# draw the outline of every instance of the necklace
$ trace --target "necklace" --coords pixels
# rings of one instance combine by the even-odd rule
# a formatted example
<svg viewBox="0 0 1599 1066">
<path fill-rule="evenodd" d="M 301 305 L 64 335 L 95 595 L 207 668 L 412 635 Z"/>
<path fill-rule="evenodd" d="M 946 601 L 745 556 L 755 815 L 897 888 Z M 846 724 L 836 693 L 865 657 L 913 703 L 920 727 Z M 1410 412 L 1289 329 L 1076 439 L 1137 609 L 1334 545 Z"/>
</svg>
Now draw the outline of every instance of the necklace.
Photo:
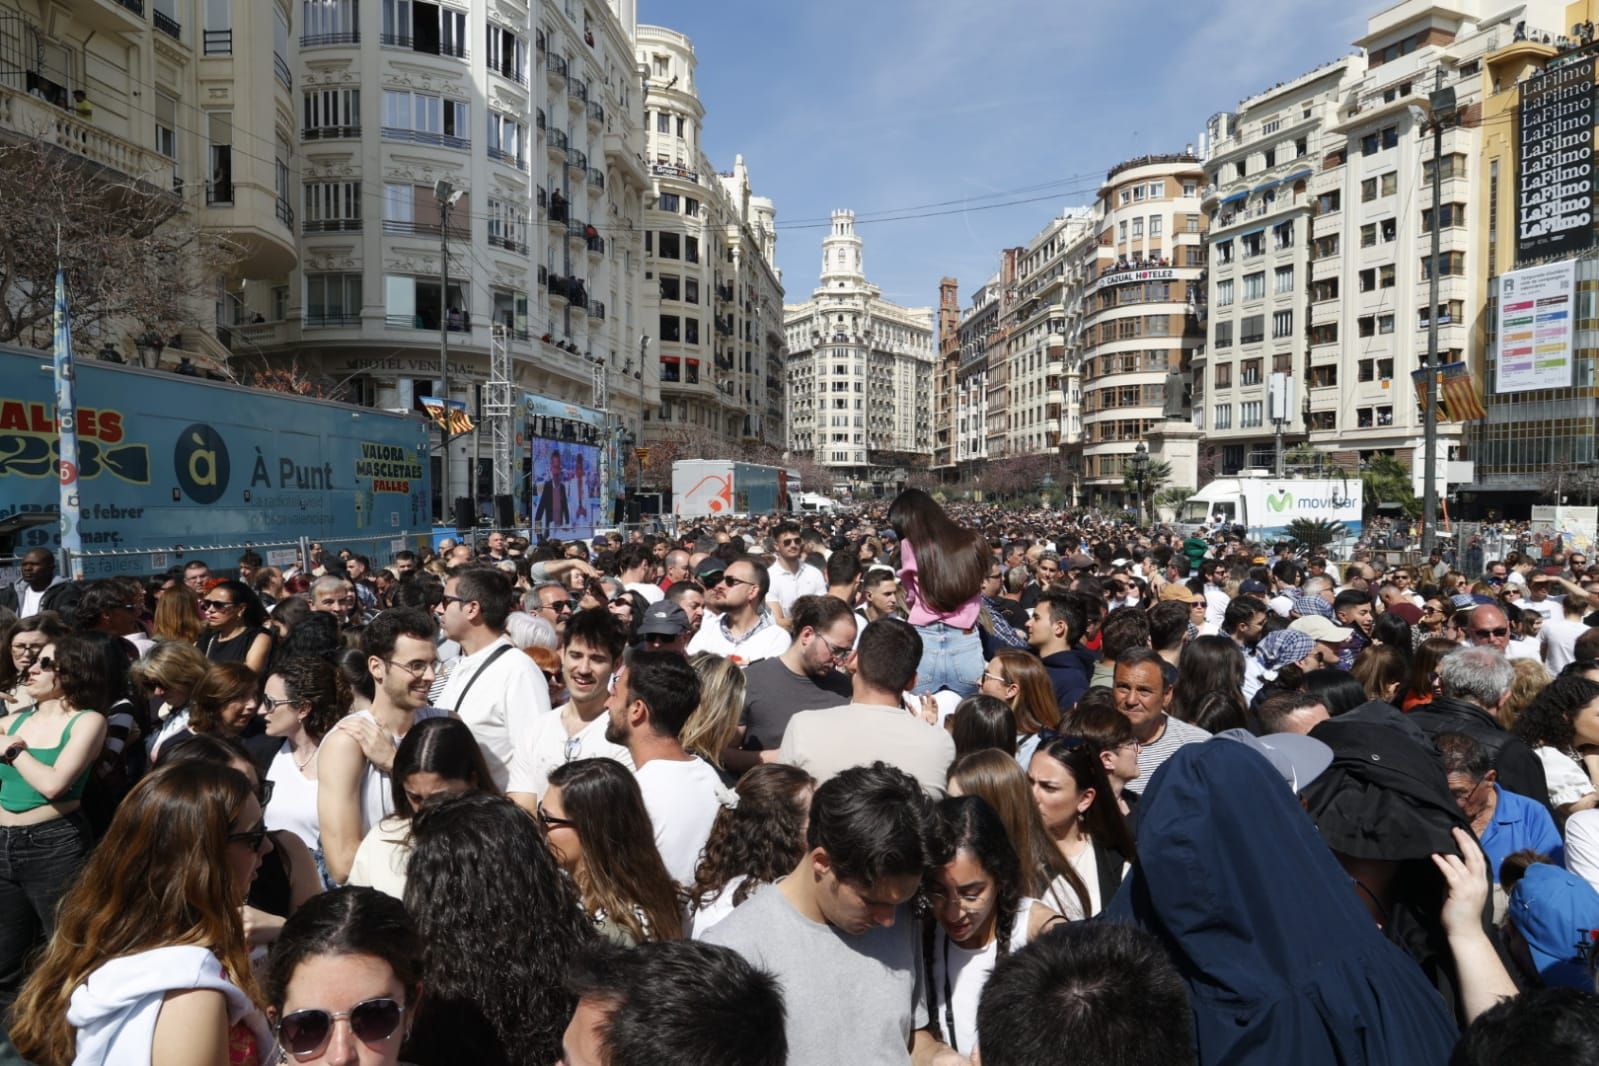
<svg viewBox="0 0 1599 1066">
<path fill-rule="evenodd" d="M 319 749 L 317 746 L 313 746 L 309 753 L 303 761 L 295 758 L 292 747 L 290 750 L 291 760 L 295 763 L 296 769 L 302 773 L 306 767 L 316 756 Z"/>
</svg>

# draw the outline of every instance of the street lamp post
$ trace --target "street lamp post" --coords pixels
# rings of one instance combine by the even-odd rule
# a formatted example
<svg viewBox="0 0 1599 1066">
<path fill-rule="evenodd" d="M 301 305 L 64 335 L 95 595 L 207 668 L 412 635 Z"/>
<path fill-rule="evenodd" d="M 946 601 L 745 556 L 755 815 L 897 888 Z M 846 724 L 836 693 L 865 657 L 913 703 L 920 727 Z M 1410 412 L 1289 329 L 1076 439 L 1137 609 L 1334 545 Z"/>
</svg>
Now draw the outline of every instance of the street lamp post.
<svg viewBox="0 0 1599 1066">
<path fill-rule="evenodd" d="M 441 452 L 440 481 L 440 510 L 441 522 L 449 522 L 451 501 L 449 495 L 449 463 L 448 446 L 450 442 L 449 380 L 448 297 L 449 274 L 448 261 L 448 223 L 450 211 L 464 192 L 447 180 L 441 179 L 436 182 L 434 191 L 439 206 L 441 247 L 439 312 L 440 320 Z"/>
<path fill-rule="evenodd" d="M 1426 400 L 1424 414 L 1424 457 L 1422 554 L 1429 554 L 1436 545 L 1436 525 L 1438 518 L 1436 475 L 1438 452 L 1437 428 L 1440 276 L 1442 213 L 1441 197 L 1442 167 L 1442 137 L 1445 124 L 1454 120 L 1456 107 L 1455 89 L 1443 86 L 1443 72 L 1441 66 L 1437 73 L 1437 86 L 1429 97 L 1433 151 L 1431 244 L 1430 251 Z"/>
<path fill-rule="evenodd" d="M 1145 444 L 1141 442 L 1135 448 L 1131 461 L 1134 479 L 1137 491 L 1137 512 L 1139 523 L 1143 522 L 1145 517 L 1144 498 L 1144 492 L 1149 464 L 1148 450 Z"/>
</svg>

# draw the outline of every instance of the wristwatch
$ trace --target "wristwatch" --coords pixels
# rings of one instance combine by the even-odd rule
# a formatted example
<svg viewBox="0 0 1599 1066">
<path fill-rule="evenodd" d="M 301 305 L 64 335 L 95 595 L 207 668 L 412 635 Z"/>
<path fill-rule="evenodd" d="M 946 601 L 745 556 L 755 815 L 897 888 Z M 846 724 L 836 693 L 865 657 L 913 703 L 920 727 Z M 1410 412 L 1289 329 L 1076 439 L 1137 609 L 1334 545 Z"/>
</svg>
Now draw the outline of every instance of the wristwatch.
<svg viewBox="0 0 1599 1066">
<path fill-rule="evenodd" d="M 26 741 L 19 739 L 16 744 L 4 756 L 2 761 L 9 765 L 13 763 L 16 757 L 21 753 L 29 749 Z"/>
</svg>

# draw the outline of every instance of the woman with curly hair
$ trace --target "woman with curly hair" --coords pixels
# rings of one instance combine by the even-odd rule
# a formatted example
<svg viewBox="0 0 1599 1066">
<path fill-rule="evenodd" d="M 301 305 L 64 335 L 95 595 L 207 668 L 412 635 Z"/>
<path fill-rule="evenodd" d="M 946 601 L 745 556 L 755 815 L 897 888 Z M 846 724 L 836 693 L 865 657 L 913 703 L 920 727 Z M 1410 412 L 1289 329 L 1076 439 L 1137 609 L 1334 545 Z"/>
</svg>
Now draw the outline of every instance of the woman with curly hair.
<svg viewBox="0 0 1599 1066">
<path fill-rule="evenodd" d="M 700 702 L 683 726 L 678 739 L 685 751 L 702 757 L 716 769 L 726 785 L 732 783 L 722 765 L 722 752 L 736 743 L 737 730 L 744 706 L 747 688 L 743 670 L 730 659 L 709 652 L 698 652 L 688 660 L 700 679 Z"/>
<path fill-rule="evenodd" d="M 1577 675 L 1558 677 L 1542 690 L 1518 717 L 1512 732 L 1533 749 L 1543 764 L 1549 790 L 1548 800 L 1558 816 L 1565 817 L 1574 812 L 1599 806 L 1599 792 L 1595 791 L 1590 777 L 1599 757 L 1599 683 Z"/>
<path fill-rule="evenodd" d="M 1011 757 L 992 748 L 962 756 L 952 765 L 948 780 L 948 793 L 952 796 L 976 796 L 986 801 L 998 814 L 1017 853 L 1022 858 L 1027 879 L 1026 894 L 1047 901 L 1053 910 L 1062 913 L 1074 905 L 1080 911 L 1087 911 L 1091 901 L 1088 889 L 1071 864 L 1049 838 L 1032 797 L 1026 774 Z"/>
<path fill-rule="evenodd" d="M 1539 658 L 1516 658 L 1510 660 L 1515 673 L 1509 693 L 1499 707 L 1496 716 L 1501 726 L 1508 731 L 1513 730 L 1516 722 L 1522 713 L 1553 679 L 1553 675 Z M 1526 612 L 1530 617 L 1539 617 L 1533 612 Z"/>
<path fill-rule="evenodd" d="M 265 735 L 280 741 L 266 768 L 265 779 L 273 784 L 273 792 L 265 813 L 269 829 L 293 831 L 314 852 L 321 847 L 317 809 L 317 752 L 322 739 L 348 711 L 351 699 L 350 685 L 338 667 L 324 659 L 301 656 L 282 661 L 268 678 L 259 712 L 265 723 Z"/>
<path fill-rule="evenodd" d="M 652 824 L 634 773 L 611 758 L 587 758 L 561 764 L 549 774 L 549 785 L 538 803 L 537 816 L 556 861 L 574 879 L 584 910 L 602 935 L 627 947 L 650 940 L 674 940 L 682 936 L 682 918 L 677 889 L 656 847 Z"/>
<path fill-rule="evenodd" d="M 810 800 L 817 782 L 804 770 L 778 762 L 753 767 L 737 782 L 738 805 L 719 810 L 695 872 L 694 884 L 688 889 L 689 935 L 697 939 L 749 897 L 760 885 L 776 882 L 792 871 L 805 851 Z"/>
<path fill-rule="evenodd" d="M 979 683 L 979 692 L 1002 700 L 1011 707 L 1015 717 L 1016 759 L 1024 769 L 1039 744 L 1039 733 L 1058 729 L 1061 717 L 1059 703 L 1049 676 L 1038 655 L 1029 650 L 1005 649 L 995 653 L 985 667 Z"/>
<path fill-rule="evenodd" d="M 557 867 L 534 822 L 507 798 L 476 792 L 441 797 L 423 805 L 411 822 L 411 851 L 404 901 L 424 945 L 423 1002 L 401 1058 L 420 1063 L 472 1063 L 481 1066 L 546 1066 L 562 1056 L 562 1035 L 577 1003 L 563 983 L 570 963 L 593 937 L 571 885 Z"/>
<path fill-rule="evenodd" d="M 1061 916 L 1028 895 L 1022 865 L 997 813 L 980 797 L 964 796 L 941 799 L 936 811 L 944 839 L 954 847 L 950 859 L 925 877 L 923 891 L 929 919 L 922 926 L 923 967 L 930 1032 L 956 1051 L 970 1053 L 977 1045 L 977 1014 L 981 992 L 999 959 L 1021 948 L 1045 930 L 1062 921 Z"/>
<path fill-rule="evenodd" d="M 160 769 L 137 784 L 116 813 L 107 834 L 59 908 L 56 931 L 17 1000 L 10 1033 L 14 1047 L 27 1061 L 43 1066 L 66 1066 L 70 1063 L 114 1063 L 129 1066 L 263 1061 L 271 1039 L 259 1011 L 241 911 L 247 888 L 259 867 L 267 837 L 255 791 L 242 773 L 225 766 L 187 762 Z"/>
<path fill-rule="evenodd" d="M 70 631 L 55 612 L 45 612 L 16 620 L 3 630 L 3 655 L 0 659 L 0 713 L 10 713 L 26 709 L 34 703 L 27 691 L 27 676 L 31 665 L 43 652 L 46 647 Z"/>
</svg>

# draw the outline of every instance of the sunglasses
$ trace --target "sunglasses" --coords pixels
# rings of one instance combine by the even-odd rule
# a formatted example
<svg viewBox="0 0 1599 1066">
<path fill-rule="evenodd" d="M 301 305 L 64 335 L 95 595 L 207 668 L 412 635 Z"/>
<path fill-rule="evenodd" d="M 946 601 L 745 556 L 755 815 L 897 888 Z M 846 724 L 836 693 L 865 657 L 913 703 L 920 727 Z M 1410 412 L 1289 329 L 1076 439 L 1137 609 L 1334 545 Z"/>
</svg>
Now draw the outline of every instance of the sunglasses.
<svg viewBox="0 0 1599 1066">
<path fill-rule="evenodd" d="M 299 1010 L 284 1016 L 278 1023 L 276 1037 L 281 1048 L 297 1058 L 308 1058 L 323 1051 L 331 1037 L 335 1021 L 342 1018 L 347 1020 L 355 1037 L 368 1046 L 386 1042 L 399 1030 L 406 1008 L 391 998 L 381 997 L 360 1002 L 346 1012 L 331 1012 L 320 1009 Z"/>
<path fill-rule="evenodd" d="M 1504 627 L 1490 629 L 1474 629 L 1471 631 L 1473 636 L 1481 638 L 1496 637 L 1503 637 L 1508 636 L 1509 632 L 1508 628 Z"/>
<path fill-rule="evenodd" d="M 562 827 L 571 828 L 575 827 L 575 822 L 569 819 L 553 816 L 547 813 L 540 803 L 536 809 L 536 815 L 541 824 L 548 830 Z"/>
<path fill-rule="evenodd" d="M 219 601 L 208 599 L 200 602 L 199 606 L 202 611 L 221 611 L 237 606 L 229 601 Z"/>
<path fill-rule="evenodd" d="M 263 824 L 253 830 L 231 833 L 226 838 L 228 843 L 239 843 L 244 844 L 252 851 L 259 851 L 268 834 L 268 828 Z"/>
<path fill-rule="evenodd" d="M 561 600 L 542 605 L 541 609 L 553 611 L 559 613 L 572 611 L 573 606 L 570 600 Z"/>
<path fill-rule="evenodd" d="M 726 587 L 734 587 L 738 585 L 752 585 L 755 583 L 724 574 L 716 584 L 719 584 Z"/>
<path fill-rule="evenodd" d="M 42 656 L 37 658 L 34 667 L 41 672 L 55 672 L 56 668 L 56 661 L 53 657 Z"/>
</svg>

